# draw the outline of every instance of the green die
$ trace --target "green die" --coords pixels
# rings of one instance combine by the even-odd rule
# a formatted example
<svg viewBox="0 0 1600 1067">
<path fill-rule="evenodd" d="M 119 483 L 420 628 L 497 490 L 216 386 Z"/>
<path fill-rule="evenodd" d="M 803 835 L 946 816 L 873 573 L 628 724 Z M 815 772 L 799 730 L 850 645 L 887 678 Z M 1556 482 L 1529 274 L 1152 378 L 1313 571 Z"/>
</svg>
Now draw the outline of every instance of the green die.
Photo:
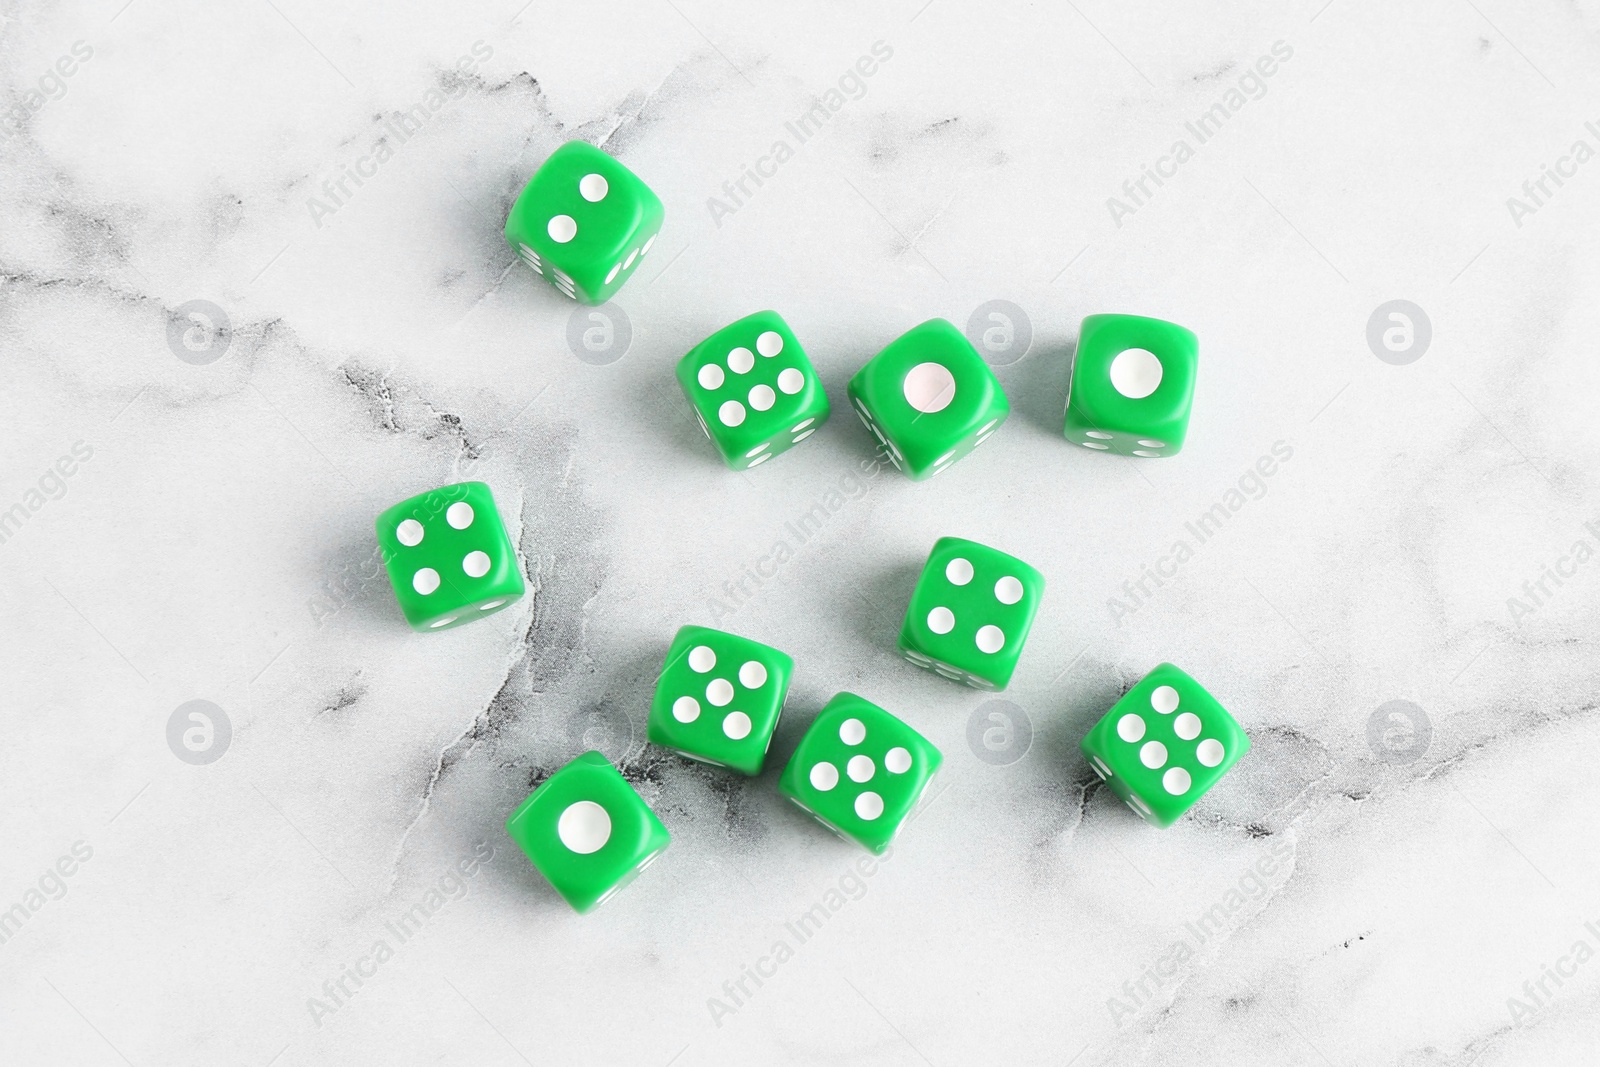
<svg viewBox="0 0 1600 1067">
<path fill-rule="evenodd" d="M 1249 739 L 1237 722 L 1196 680 L 1168 662 L 1156 667 L 1109 710 L 1082 740 L 1080 747 L 1095 773 L 1134 811 L 1155 827 L 1170 826 L 1207 792 L 1250 747 Z"/>
<path fill-rule="evenodd" d="M 1190 329 L 1159 319 L 1118 314 L 1097 314 L 1083 319 L 1070 381 L 1063 431 L 1067 439 L 1092 450 L 1149 458 L 1172 455 L 1180 451 L 1186 437 L 1197 367 L 1197 337 Z"/>
<path fill-rule="evenodd" d="M 831 829 L 879 854 L 885 851 L 929 785 L 942 761 L 942 753 L 913 729 L 883 709 L 852 693 L 840 692 L 819 712 L 781 776 L 779 791 Z"/>
<path fill-rule="evenodd" d="M 553 152 L 535 173 L 512 206 L 503 230 L 507 241 L 523 261 L 569 297 L 591 305 L 602 304 L 616 293 L 631 275 L 637 261 L 647 254 L 662 225 L 664 211 L 660 200 L 646 184 L 612 156 L 584 142 L 571 140 Z"/>
<path fill-rule="evenodd" d="M 677 377 L 696 414 L 700 426 L 732 469 L 745 469 L 759 465 L 812 435 L 827 418 L 831 407 L 809 360 L 782 316 L 771 310 L 749 315 L 717 331 L 686 354 L 677 366 Z"/>
<path fill-rule="evenodd" d="M 942 472 L 993 434 L 1009 415 L 1009 403 L 997 378 L 962 332 L 945 319 L 933 319 L 918 325 L 888 345 L 861 368 L 848 384 L 848 394 L 857 412 L 896 467 L 917 481 Z"/>
<path fill-rule="evenodd" d="M 557 891 L 578 913 L 586 912 L 608 899 L 660 855 L 670 841 L 668 830 L 603 754 L 590 750 L 564 765 L 529 795 L 506 820 L 506 832 Z"/>
<path fill-rule="evenodd" d="M 482 482 L 466 482 L 447 486 L 410 498 L 382 512 L 376 519 L 377 538 L 399 606 L 413 628 L 420 631 L 436 630 L 466 623 L 503 608 L 522 596 L 524 584 L 519 564 L 496 507 L 489 486 Z"/>
<path fill-rule="evenodd" d="M 1044 578 L 1036 569 L 1015 557 L 970 540 L 946 536 L 935 544 L 912 595 L 897 644 L 904 656 L 917 665 L 983 690 L 1002 690 L 1009 684 L 1043 595 Z"/>
<path fill-rule="evenodd" d="M 648 718 L 648 740 L 700 761 L 730 768 L 751 776 L 759 774 L 782 710 L 793 669 L 793 658 L 776 649 L 743 637 L 700 626 L 685 626 L 678 631 L 669 649 Z"/>
</svg>

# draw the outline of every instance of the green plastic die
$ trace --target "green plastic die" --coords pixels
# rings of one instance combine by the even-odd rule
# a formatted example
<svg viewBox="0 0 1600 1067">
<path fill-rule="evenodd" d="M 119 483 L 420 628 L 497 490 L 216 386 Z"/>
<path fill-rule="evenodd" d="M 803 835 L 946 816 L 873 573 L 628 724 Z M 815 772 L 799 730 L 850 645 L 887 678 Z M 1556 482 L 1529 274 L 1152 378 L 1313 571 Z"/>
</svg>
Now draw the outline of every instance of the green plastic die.
<svg viewBox="0 0 1600 1067">
<path fill-rule="evenodd" d="M 628 168 L 603 151 L 581 141 L 570 141 L 554 151 L 534 174 L 513 205 L 503 229 L 507 241 L 523 261 L 569 297 L 590 305 L 603 304 L 622 287 L 651 247 L 663 223 L 664 209 L 657 195 Z"/>
<path fill-rule="evenodd" d="M 1084 738 L 1080 747 L 1095 772 L 1134 812 L 1156 827 L 1170 826 L 1207 792 L 1250 747 L 1249 739 L 1237 722 L 1195 679 L 1168 662 L 1156 667 L 1115 704 Z"/>
<path fill-rule="evenodd" d="M 759 774 L 782 710 L 793 668 L 793 659 L 777 649 L 740 636 L 700 626 L 685 626 L 678 631 L 669 649 L 649 714 L 648 737 L 652 743 L 670 748 L 690 758 L 754 775 Z"/>
<path fill-rule="evenodd" d="M 506 832 L 557 891 L 579 913 L 587 912 L 609 898 L 659 856 L 669 843 L 671 834 L 635 791 L 602 754 L 592 750 L 571 760 L 532 792 L 507 819 Z"/>
<path fill-rule="evenodd" d="M 944 676 L 983 690 L 1002 690 L 1008 685 L 1021 654 L 1044 591 L 1044 578 L 1035 568 L 1013 556 L 970 540 L 946 536 L 935 544 L 912 595 L 898 641 L 901 652 L 911 662 Z"/>
<path fill-rule="evenodd" d="M 376 519 L 377 538 L 399 606 L 412 627 L 419 631 L 437 630 L 467 623 L 504 608 L 524 594 L 524 584 L 518 560 L 495 505 L 489 486 L 482 482 L 466 482 L 447 486 L 408 499 L 382 512 Z"/>
<path fill-rule="evenodd" d="M 717 331 L 686 354 L 677 366 L 677 377 L 696 414 L 701 427 L 732 469 L 745 469 L 759 465 L 811 436 L 827 419 L 831 407 L 809 360 L 783 317 L 770 310 L 749 315 Z"/>
<path fill-rule="evenodd" d="M 1083 319 L 1070 382 L 1063 431 L 1068 440 L 1093 450 L 1149 458 L 1173 455 L 1180 451 L 1186 438 L 1196 374 L 1198 348 L 1196 334 L 1181 326 L 1160 319 L 1118 314 L 1098 314 Z"/>
<path fill-rule="evenodd" d="M 868 361 L 848 383 L 848 394 L 855 409 L 896 467 L 917 481 L 941 473 L 990 437 L 1009 416 L 1009 403 L 997 378 L 962 332 L 945 319 L 932 319 L 909 330 Z"/>
<path fill-rule="evenodd" d="M 942 761 L 942 753 L 913 729 L 887 711 L 852 693 L 840 692 L 819 712 L 781 776 L 778 790 L 833 831 L 879 854 L 886 850 L 930 784 Z"/>
</svg>

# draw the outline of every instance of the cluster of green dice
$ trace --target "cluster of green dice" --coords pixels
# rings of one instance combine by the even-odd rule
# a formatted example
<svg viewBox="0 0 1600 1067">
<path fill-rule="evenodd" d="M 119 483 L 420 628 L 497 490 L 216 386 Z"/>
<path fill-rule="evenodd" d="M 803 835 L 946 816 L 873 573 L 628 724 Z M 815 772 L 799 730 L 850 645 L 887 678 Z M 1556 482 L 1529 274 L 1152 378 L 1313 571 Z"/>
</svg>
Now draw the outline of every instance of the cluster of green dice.
<svg viewBox="0 0 1600 1067">
<path fill-rule="evenodd" d="M 516 199 L 504 235 L 522 260 L 574 301 L 602 304 L 620 288 L 652 246 L 664 220 L 661 200 L 629 170 L 588 143 L 570 142 L 552 153 Z M 941 473 L 998 431 L 1010 409 L 997 377 L 959 330 L 938 318 L 909 330 L 868 361 L 847 384 L 849 400 L 891 464 L 915 480 Z M 1080 743 L 1091 768 L 1125 804 L 1152 825 L 1167 827 L 1191 807 L 1250 747 L 1234 718 L 1195 680 L 1171 664 L 1160 664 L 1118 701 Z M 835 833 L 881 854 L 903 827 L 943 761 L 938 748 L 889 711 L 853 693 L 839 692 L 819 711 L 780 775 L 778 791 Z M 716 331 L 681 359 L 676 374 L 702 428 L 730 468 L 756 467 L 812 436 L 830 414 L 829 400 L 793 331 L 776 311 L 761 311 Z M 488 485 L 468 481 L 426 492 L 387 509 L 377 519 L 377 537 L 401 610 L 417 631 L 447 629 L 503 609 L 525 593 L 521 569 Z M 1141 458 L 1174 455 L 1185 441 L 1198 352 L 1194 333 L 1169 322 L 1128 315 L 1092 315 L 1083 321 L 1068 390 L 1064 435 L 1085 448 Z M 787 696 L 795 661 L 781 650 L 732 633 L 691 625 L 678 630 L 667 651 L 648 718 L 648 741 L 694 760 L 744 775 L 760 775 Z M 1044 577 L 1022 559 L 973 541 L 945 536 L 934 545 L 911 596 L 898 639 L 900 653 L 916 666 L 981 690 L 1003 690 L 1013 676 L 1044 593 Z M 565 899 L 583 913 L 611 896 L 667 848 L 669 831 L 604 755 L 587 751 L 550 775 L 508 816 L 506 831 Z"/>
</svg>

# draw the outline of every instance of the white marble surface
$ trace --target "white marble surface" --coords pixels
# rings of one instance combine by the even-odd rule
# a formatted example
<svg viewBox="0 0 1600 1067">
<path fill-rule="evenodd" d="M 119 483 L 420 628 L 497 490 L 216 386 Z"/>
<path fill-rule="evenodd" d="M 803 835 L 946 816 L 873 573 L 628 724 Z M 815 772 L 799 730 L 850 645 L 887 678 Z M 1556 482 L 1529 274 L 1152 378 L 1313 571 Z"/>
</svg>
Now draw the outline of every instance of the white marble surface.
<svg viewBox="0 0 1600 1067">
<path fill-rule="evenodd" d="M 574 5 L 0 0 L 7 107 L 0 144 L 1 510 L 20 503 L 27 520 L 1 544 L 0 906 L 27 916 L 0 948 L 0 1063 L 19 1064 L 999 1063 L 1304 1065 L 1589 1064 L 1600 1039 L 1600 931 L 1595 624 L 1600 542 L 1595 405 L 1600 161 L 1560 163 L 1576 140 L 1600 147 L 1600 5 L 1519 0 L 1153 4 L 648 2 Z M 991 297 L 1026 309 L 1033 348 L 1000 372 L 1017 414 L 993 443 L 929 484 L 855 476 L 871 440 L 849 417 L 748 477 L 723 470 L 669 377 L 675 358 L 718 325 L 763 306 L 780 308 L 807 346 L 840 413 L 847 376 L 893 335 L 935 314 L 960 322 Z M 618 300 L 632 324 L 631 348 L 609 365 L 575 359 L 565 339 L 571 307 L 514 261 L 498 230 L 513 195 L 548 151 L 570 136 L 600 142 L 653 185 L 668 208 L 659 247 Z M 798 674 L 768 774 L 736 781 L 642 746 L 649 683 L 666 644 L 831 489 L 842 498 L 823 528 L 722 623 L 792 652 Z M 1007 766 L 977 758 L 966 725 L 986 697 L 910 668 L 890 652 L 910 580 L 933 539 L 951 532 L 994 543 L 1036 563 L 1051 584 L 1009 699 L 1032 723 L 1032 747 Z M 859 856 L 778 800 L 776 773 L 816 707 L 845 687 L 899 712 L 947 753 L 940 790 L 870 878 L 852 875 Z M 384 578 L 364 578 L 378 509 L 467 473 L 492 483 L 518 539 L 535 595 L 477 625 L 426 637 L 405 628 Z M 1164 658 L 1200 677 L 1250 730 L 1253 752 L 1182 824 L 1156 833 L 1096 787 L 1075 742 L 1125 687 Z M 1198 331 L 1203 355 L 1189 447 L 1172 461 L 1128 462 L 1070 447 L 1057 425 L 1078 320 L 1108 309 L 1163 315 Z M 591 744 L 619 760 L 675 836 L 666 858 L 598 913 L 574 917 L 508 842 L 500 824 L 531 782 Z M 893 54 L 738 210 L 717 220 L 707 205 L 878 41 Z M 1244 477 L 1242 507 L 1135 611 L 1108 607 Z M 1426 309 L 1434 339 L 1409 366 L 1380 362 L 1364 339 L 1369 315 L 1396 297 Z M 194 767 L 168 749 L 168 717 L 195 698 L 223 708 L 233 732 L 222 758 Z M 1368 717 L 1392 699 L 1423 708 L 1432 736 L 1409 764 L 1368 743 Z M 1187 128 L 1279 43 L 1293 51 L 1204 145 Z M 191 364 L 167 341 L 195 299 L 222 307 L 231 329 Z M 389 135 L 393 152 L 333 213 L 314 220 L 306 202 Z M 1182 138 L 1193 154 L 1118 221 L 1106 203 Z M 393 953 L 332 1012 L 308 1005 L 382 939 Z M 763 965 L 790 920 L 843 888 L 823 932 Z M 454 896 L 404 944 L 386 926 L 441 883 Z M 433 93 L 440 106 L 403 144 L 381 122 Z M 1515 618 L 1506 601 L 1558 563 L 1571 573 Z M 1547 164 L 1570 173 L 1523 213 L 1506 205 Z M 480 841 L 494 857 L 458 886 L 448 874 Z M 774 974 L 736 1003 L 724 987 L 758 964 Z M 1258 486 L 1247 474 L 1280 441 L 1293 455 Z M 1230 914 L 1205 936 L 1189 925 L 1218 903 Z"/>
</svg>

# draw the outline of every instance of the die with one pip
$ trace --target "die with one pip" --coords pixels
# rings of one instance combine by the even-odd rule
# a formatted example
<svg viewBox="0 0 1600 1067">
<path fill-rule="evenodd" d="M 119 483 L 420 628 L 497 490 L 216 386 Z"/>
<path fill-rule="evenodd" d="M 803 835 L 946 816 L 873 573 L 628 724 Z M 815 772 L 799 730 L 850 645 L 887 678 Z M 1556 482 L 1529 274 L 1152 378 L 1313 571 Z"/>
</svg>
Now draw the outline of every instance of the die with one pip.
<svg viewBox="0 0 1600 1067">
<path fill-rule="evenodd" d="M 917 481 L 941 473 L 994 434 L 1009 415 L 1009 403 L 995 375 L 970 342 L 950 321 L 934 318 L 907 331 L 866 363 L 849 382 L 847 391 L 855 410 L 896 467 Z"/>
<path fill-rule="evenodd" d="M 1186 439 L 1195 382 L 1198 350 L 1196 334 L 1181 326 L 1160 319 L 1118 314 L 1096 314 L 1083 319 L 1072 369 L 1063 427 L 1067 439 L 1091 450 L 1152 459 L 1177 454 Z"/>
<path fill-rule="evenodd" d="M 568 762 L 537 787 L 507 818 L 506 832 L 559 893 L 577 912 L 584 913 L 604 902 L 656 859 L 671 841 L 665 826 L 601 752 L 589 751 Z"/>
</svg>

